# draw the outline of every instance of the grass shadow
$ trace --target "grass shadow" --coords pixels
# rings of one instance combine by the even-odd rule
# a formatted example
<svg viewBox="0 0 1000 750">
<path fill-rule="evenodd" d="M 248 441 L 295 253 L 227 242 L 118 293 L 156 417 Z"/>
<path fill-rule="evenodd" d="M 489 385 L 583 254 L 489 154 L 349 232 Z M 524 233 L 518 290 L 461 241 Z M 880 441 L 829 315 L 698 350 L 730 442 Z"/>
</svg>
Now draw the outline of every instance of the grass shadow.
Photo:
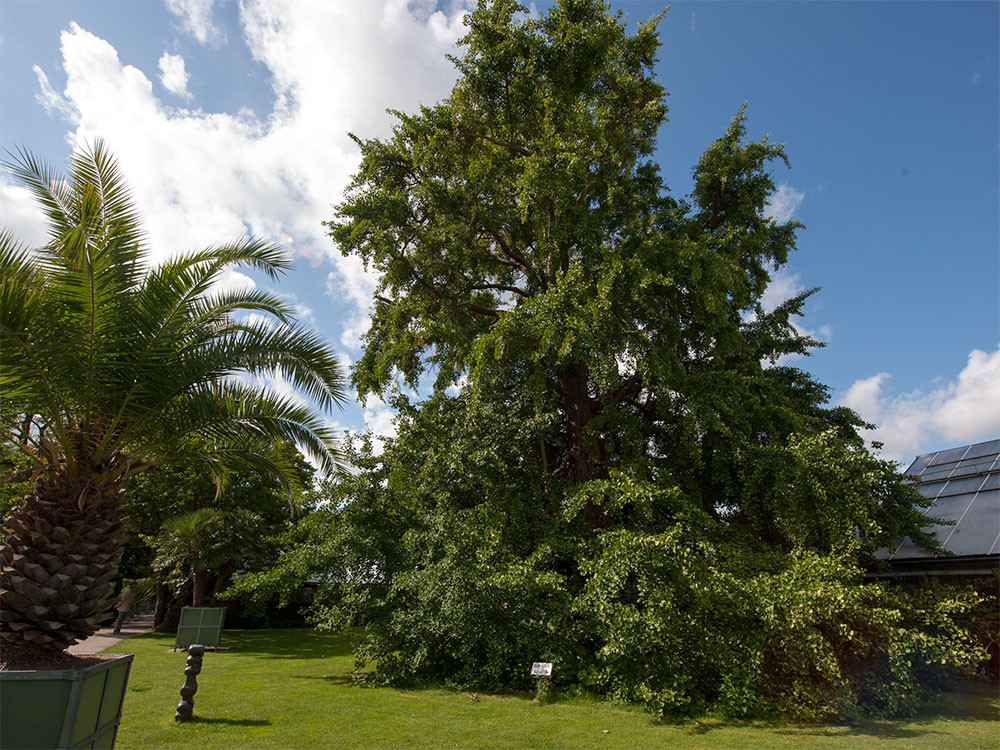
<svg viewBox="0 0 1000 750">
<path fill-rule="evenodd" d="M 270 726 L 271 722 L 267 720 L 237 719 L 218 718 L 198 716 L 194 716 L 186 722 L 193 723 L 215 725 L 250 727 L 263 726 Z"/>
<path fill-rule="evenodd" d="M 288 675 L 287 677 L 291 679 L 321 680 L 333 684 L 355 686 L 359 684 L 352 678 L 350 674 L 336 674 L 334 675 Z"/>
<path fill-rule="evenodd" d="M 831 731 L 832 727 L 810 727 L 806 726 L 790 727 L 776 731 L 776 734 L 793 737 L 798 736 L 821 736 L 845 738 L 860 736 L 867 736 L 872 738 L 889 740 L 910 739 L 931 735 L 943 735 L 941 731 L 915 728 L 909 725 L 905 726 L 900 726 L 891 722 L 874 722 L 869 724 L 850 725 L 843 728 L 844 731 Z"/>
<path fill-rule="evenodd" d="M 309 629 L 290 629 L 286 630 L 243 630 L 223 631 L 222 645 L 233 652 L 258 655 L 265 659 L 320 659 L 349 656 L 353 653 L 349 638 L 342 634 L 319 633 Z"/>
<path fill-rule="evenodd" d="M 926 704 L 916 716 L 896 720 L 880 719 L 866 720 L 851 724 L 804 724 L 771 720 L 758 720 L 746 721 L 719 719 L 652 718 L 653 723 L 673 726 L 691 735 L 706 735 L 718 729 L 749 728 L 768 730 L 782 736 L 821 736 L 847 738 L 864 736 L 876 739 L 897 740 L 946 734 L 930 726 L 941 720 L 961 721 L 968 720 L 1000 722 L 1000 695 L 995 684 L 977 681 L 966 684 L 961 689 L 945 693 Z"/>
<path fill-rule="evenodd" d="M 881 739 L 910 739 L 933 734 L 942 734 L 939 731 L 915 727 L 909 720 L 903 725 L 888 721 L 874 721 L 852 725 L 830 724 L 803 724 L 775 721 L 737 721 L 715 720 L 657 721 L 652 723 L 663 725 L 671 725 L 693 736 L 703 736 L 720 729 L 750 729 L 770 731 L 777 735 L 793 738 L 800 736 L 828 737 L 845 739 L 861 735 Z"/>
<path fill-rule="evenodd" d="M 249 630 L 223 630 L 219 651 L 209 648 L 208 652 L 223 654 L 228 652 L 254 655 L 264 659 L 320 659 L 349 656 L 353 653 L 349 636 L 341 633 L 323 633 L 307 628 L 291 628 L 287 629 Z M 135 648 L 128 645 L 140 642 L 162 643 L 164 649 L 170 650 L 176 641 L 176 635 L 171 633 L 149 632 L 119 643 L 118 651 L 133 652 Z M 180 649 L 175 652 L 182 656 L 186 650 Z"/>
</svg>

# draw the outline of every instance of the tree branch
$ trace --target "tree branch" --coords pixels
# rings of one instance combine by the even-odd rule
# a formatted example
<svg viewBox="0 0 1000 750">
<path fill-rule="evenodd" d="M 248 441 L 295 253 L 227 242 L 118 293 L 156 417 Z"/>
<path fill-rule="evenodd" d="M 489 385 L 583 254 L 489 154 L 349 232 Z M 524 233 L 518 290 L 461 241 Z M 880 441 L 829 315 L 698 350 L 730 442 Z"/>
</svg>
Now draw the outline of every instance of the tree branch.
<svg viewBox="0 0 1000 750">
<path fill-rule="evenodd" d="M 460 137 L 467 137 L 478 138 L 508 149 L 523 156 L 531 156 L 532 152 L 516 144 L 501 140 L 493 136 L 486 134 L 477 133 L 470 131 L 459 131 L 455 134 Z"/>
<path fill-rule="evenodd" d="M 613 392 L 606 398 L 601 398 L 601 406 L 614 405 L 628 399 L 632 399 L 640 393 L 642 388 L 642 377 L 639 373 L 635 373 L 625 380 L 620 387 Z"/>
<path fill-rule="evenodd" d="M 492 316 L 498 318 L 500 313 L 496 309 L 484 307 L 470 302 L 463 302 L 458 305 L 479 314 Z"/>
<path fill-rule="evenodd" d="M 482 290 L 489 289 L 493 290 L 506 291 L 517 294 L 522 297 L 526 298 L 531 296 L 524 290 L 518 287 L 499 284 L 480 284 L 478 285 L 473 285 L 470 289 L 477 290 Z"/>
<path fill-rule="evenodd" d="M 514 248 L 509 245 L 501 234 L 492 230 L 488 230 L 501 251 L 509 260 L 497 257 L 496 260 L 507 265 L 511 265 L 519 269 L 525 276 L 529 278 L 533 277 L 538 279 L 538 275 L 534 268 L 524 256 Z"/>
<path fill-rule="evenodd" d="M 442 300 L 443 296 L 442 291 L 434 284 L 426 279 L 419 273 L 411 262 L 404 255 L 400 254 L 395 258 L 406 266 L 415 281 L 427 289 L 430 294 L 437 300 Z M 473 312 L 478 314 L 491 316 L 497 318 L 499 317 L 499 311 L 469 302 L 457 302 L 458 306 L 463 307 Z"/>
</svg>

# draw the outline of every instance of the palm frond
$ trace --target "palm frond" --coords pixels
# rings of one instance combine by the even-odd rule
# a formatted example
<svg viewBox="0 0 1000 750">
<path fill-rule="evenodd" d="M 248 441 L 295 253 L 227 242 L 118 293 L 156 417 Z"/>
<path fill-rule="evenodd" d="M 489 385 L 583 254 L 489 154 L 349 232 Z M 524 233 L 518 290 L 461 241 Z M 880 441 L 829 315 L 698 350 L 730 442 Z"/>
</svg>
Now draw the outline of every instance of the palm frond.
<svg viewBox="0 0 1000 750">
<path fill-rule="evenodd" d="M 41 320 L 48 318 L 46 307 L 47 298 L 43 275 L 37 265 L 34 254 L 26 245 L 17 241 L 5 227 L 0 233 L 0 363 L 0 390 L 6 398 L 17 402 L 25 413 L 45 412 L 54 414 L 53 426 L 57 434 L 62 434 L 62 410 L 57 388 L 52 379 L 51 357 L 44 336 L 39 336 L 34 327 Z"/>
<path fill-rule="evenodd" d="M 50 240 L 57 240 L 70 225 L 74 223 L 69 186 L 51 166 L 41 161 L 27 149 L 19 148 L 14 152 L 6 151 L 10 159 L 3 162 L 2 166 L 10 171 L 18 182 L 28 188 L 40 205 L 49 222 L 48 228 Z"/>
<path fill-rule="evenodd" d="M 76 189 L 85 186 L 93 186 L 97 192 L 97 223 L 116 235 L 124 235 L 135 241 L 142 237 L 140 215 L 134 203 L 133 196 L 116 162 L 102 139 L 97 139 L 91 148 L 74 152 L 70 164 L 71 183 Z"/>
<path fill-rule="evenodd" d="M 338 464 L 334 437 L 310 407 L 284 400 L 264 389 L 235 389 L 224 380 L 241 370 L 256 375 L 279 373 L 323 410 L 344 400 L 346 381 L 329 346 L 317 335 L 296 325 L 289 306 L 272 292 L 257 289 L 213 290 L 228 268 L 244 266 L 275 278 L 292 265 L 286 253 L 275 244 L 251 236 L 179 257 L 151 270 L 145 267 L 147 253 L 138 213 L 119 168 L 102 140 L 72 156 L 67 182 L 24 149 L 7 168 L 32 191 L 49 218 L 50 242 L 32 255 L 7 232 L 0 234 L 0 264 L 5 272 L 0 287 L 3 370 L 0 377 L 7 393 L 62 428 L 64 438 L 73 430 L 88 462 L 96 466 L 134 452 L 147 459 L 188 439 L 212 448 L 204 454 L 214 456 L 222 478 L 226 457 L 283 476 L 288 472 L 274 444 L 292 442 L 306 447 L 331 469 Z"/>
<path fill-rule="evenodd" d="M 183 393 L 161 412 L 162 420 L 141 431 L 149 448 L 158 447 L 179 451 L 189 440 L 194 439 L 206 455 L 230 452 L 234 455 L 255 455 L 272 467 L 278 462 L 272 453 L 275 446 L 291 443 L 301 445 L 320 462 L 324 471 L 337 471 L 342 461 L 341 451 L 334 432 L 311 408 L 290 398 L 281 397 L 264 388 L 254 387 L 227 379 Z M 141 451 L 147 446 L 134 445 L 134 449 Z"/>
</svg>

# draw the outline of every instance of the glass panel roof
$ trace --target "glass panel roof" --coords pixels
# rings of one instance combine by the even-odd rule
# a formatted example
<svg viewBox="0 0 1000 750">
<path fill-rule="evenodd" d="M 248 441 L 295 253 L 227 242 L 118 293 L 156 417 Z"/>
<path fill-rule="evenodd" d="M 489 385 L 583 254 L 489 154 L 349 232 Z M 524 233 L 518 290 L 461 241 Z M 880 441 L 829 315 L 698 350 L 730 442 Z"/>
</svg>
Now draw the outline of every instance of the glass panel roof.
<svg viewBox="0 0 1000 750">
<path fill-rule="evenodd" d="M 923 484 L 917 489 L 925 498 L 934 499 L 945 485 L 942 483 L 932 483 L 928 484 Z"/>
<path fill-rule="evenodd" d="M 980 475 L 949 480 L 942 490 L 938 495 L 939 499 L 944 497 L 978 491 L 985 481 L 985 477 Z"/>
<path fill-rule="evenodd" d="M 973 459 L 966 458 L 956 464 L 953 476 L 968 476 L 968 475 L 985 473 L 989 471 L 993 464 L 994 460 L 992 456 Z"/>
<path fill-rule="evenodd" d="M 934 500 L 934 504 L 923 512 L 933 519 L 949 519 L 957 522 L 952 525 L 931 524 L 927 531 L 940 540 L 949 552 L 962 556 L 1000 554 L 1000 438 L 967 446 L 961 446 L 917 457 L 905 473 L 920 480 L 919 491 L 923 496 Z M 932 557 L 933 555 L 919 548 L 907 537 L 891 555 L 891 559 L 911 559 Z"/>
<path fill-rule="evenodd" d="M 946 543 L 946 548 L 958 555 L 987 554 L 993 545 L 1000 531 L 1000 490 L 986 493 L 978 493 L 975 500 L 969 508 L 961 522 L 954 530 Z"/>
<path fill-rule="evenodd" d="M 944 467 L 930 467 L 921 474 L 920 478 L 922 482 L 927 483 L 937 481 L 942 481 L 948 478 L 954 470 L 956 464 L 950 464 Z"/>
<path fill-rule="evenodd" d="M 934 466 L 957 461 L 964 457 L 968 449 L 968 446 L 963 446 L 958 448 L 954 448 L 938 452 L 930 462 L 929 466 Z"/>
<path fill-rule="evenodd" d="M 892 556 L 892 559 L 900 559 L 929 558 L 934 557 L 933 553 L 918 547 L 907 537 Z M 951 527 L 933 527 L 931 532 L 936 538 L 940 539 L 947 535 Z"/>
<path fill-rule="evenodd" d="M 996 456 L 1000 451 L 1000 439 L 996 439 L 972 445 L 965 456 L 967 459 L 984 457 L 985 456 Z"/>
<path fill-rule="evenodd" d="M 908 475 L 919 475 L 926 467 L 929 462 L 936 454 L 932 453 L 917 457 L 904 473 Z"/>
<path fill-rule="evenodd" d="M 975 493 L 967 493 L 969 494 L 958 495 L 942 498 L 938 498 L 933 506 L 924 510 L 925 514 L 932 518 L 939 519 L 945 518 L 959 521 L 972 503 L 975 497 Z"/>
</svg>

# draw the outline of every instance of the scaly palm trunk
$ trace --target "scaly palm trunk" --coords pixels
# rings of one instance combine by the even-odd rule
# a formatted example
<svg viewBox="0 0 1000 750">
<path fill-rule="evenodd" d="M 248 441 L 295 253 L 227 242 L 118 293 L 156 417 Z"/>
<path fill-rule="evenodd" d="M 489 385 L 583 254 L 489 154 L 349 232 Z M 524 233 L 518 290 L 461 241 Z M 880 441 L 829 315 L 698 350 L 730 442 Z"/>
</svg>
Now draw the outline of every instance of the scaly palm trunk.
<svg viewBox="0 0 1000 750">
<path fill-rule="evenodd" d="M 192 607 L 202 607 L 206 606 L 205 598 L 206 600 L 207 579 L 208 571 L 203 569 L 193 568 L 192 573 Z"/>
<path fill-rule="evenodd" d="M 96 632 L 107 617 L 116 569 L 121 555 L 124 539 L 120 502 L 124 490 L 123 483 L 116 482 L 103 487 L 99 477 L 68 477 L 60 471 L 38 480 L 34 490 L 7 515 L 0 530 L 0 644 L 3 662 L 16 659 L 18 654 L 43 650 L 60 651 Z"/>
</svg>

